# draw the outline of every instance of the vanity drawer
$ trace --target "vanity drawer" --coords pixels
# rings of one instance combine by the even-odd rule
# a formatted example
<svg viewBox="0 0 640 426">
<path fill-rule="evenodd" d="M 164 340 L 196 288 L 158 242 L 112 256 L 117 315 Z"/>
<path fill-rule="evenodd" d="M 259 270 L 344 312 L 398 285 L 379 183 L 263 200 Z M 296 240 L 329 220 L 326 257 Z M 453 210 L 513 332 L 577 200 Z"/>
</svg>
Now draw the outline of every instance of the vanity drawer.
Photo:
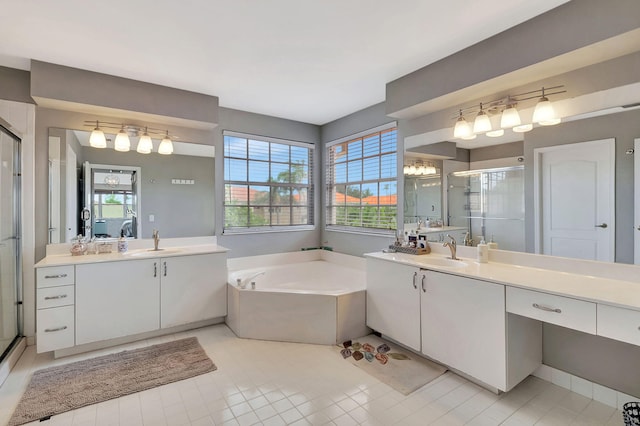
<svg viewBox="0 0 640 426">
<path fill-rule="evenodd" d="M 506 293 L 506 310 L 508 312 L 588 333 L 592 334 L 596 334 L 596 304 L 580 300 L 545 293 L 507 286 Z"/>
<path fill-rule="evenodd" d="M 63 266 L 57 266 L 37 268 L 37 288 L 41 288 L 66 285 L 75 283 L 74 265 L 65 265 Z"/>
<path fill-rule="evenodd" d="M 41 288 L 37 290 L 37 309 L 53 308 L 54 307 L 72 305 L 74 304 L 74 295 L 75 285 L 65 285 L 65 286 Z"/>
<path fill-rule="evenodd" d="M 597 335 L 629 343 L 636 345 L 640 345 L 640 311 L 598 304 L 597 309 L 598 316 L 597 325 Z"/>
<path fill-rule="evenodd" d="M 74 306 L 64 306 L 37 310 L 37 352 L 39 353 L 71 347 L 75 345 Z"/>
</svg>

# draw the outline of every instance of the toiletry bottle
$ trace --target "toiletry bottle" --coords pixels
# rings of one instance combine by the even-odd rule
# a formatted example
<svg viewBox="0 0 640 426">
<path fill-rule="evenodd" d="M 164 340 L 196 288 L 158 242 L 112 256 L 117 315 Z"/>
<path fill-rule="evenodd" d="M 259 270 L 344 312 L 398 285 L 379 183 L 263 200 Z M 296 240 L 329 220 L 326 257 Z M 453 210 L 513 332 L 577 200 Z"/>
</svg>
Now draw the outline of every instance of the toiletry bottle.
<svg viewBox="0 0 640 426">
<path fill-rule="evenodd" d="M 490 242 L 487 243 L 488 248 L 491 249 L 498 249 L 498 243 L 494 241 L 494 238 L 492 234 Z"/>
<path fill-rule="evenodd" d="M 124 236 L 124 230 L 121 230 L 121 234 L 117 245 L 119 254 L 120 253 L 124 253 L 127 251 L 128 247 L 128 243 L 125 237 Z"/>
<path fill-rule="evenodd" d="M 479 263 L 488 263 L 489 257 L 488 247 L 483 238 L 477 246 L 478 254 L 477 253 L 477 258 Z"/>
</svg>

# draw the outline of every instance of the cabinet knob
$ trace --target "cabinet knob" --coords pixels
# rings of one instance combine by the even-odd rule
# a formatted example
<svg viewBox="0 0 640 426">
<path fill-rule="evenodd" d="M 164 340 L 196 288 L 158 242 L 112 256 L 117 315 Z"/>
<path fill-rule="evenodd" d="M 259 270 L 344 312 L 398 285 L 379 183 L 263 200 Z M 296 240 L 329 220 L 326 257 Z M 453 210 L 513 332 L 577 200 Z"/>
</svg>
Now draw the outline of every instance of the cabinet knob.
<svg viewBox="0 0 640 426">
<path fill-rule="evenodd" d="M 549 312 L 560 313 L 561 313 L 561 309 L 557 308 L 553 308 L 542 305 L 540 305 L 537 303 L 533 303 L 532 305 L 534 308 Z"/>
<path fill-rule="evenodd" d="M 49 296 L 44 297 L 44 300 L 53 300 L 66 298 L 68 296 L 65 294 L 61 294 L 63 295 Z"/>
<path fill-rule="evenodd" d="M 418 272 L 414 272 L 413 277 L 413 285 L 414 289 L 417 289 L 417 285 L 416 280 Z"/>
<path fill-rule="evenodd" d="M 153 277 L 157 277 L 157 262 L 154 262 L 154 273 Z"/>
<path fill-rule="evenodd" d="M 426 276 L 424 273 L 422 276 L 421 283 L 422 291 L 426 293 L 425 282 Z"/>
<path fill-rule="evenodd" d="M 63 278 L 67 277 L 67 274 L 57 274 L 55 275 L 45 275 L 44 279 L 52 279 Z"/>
</svg>

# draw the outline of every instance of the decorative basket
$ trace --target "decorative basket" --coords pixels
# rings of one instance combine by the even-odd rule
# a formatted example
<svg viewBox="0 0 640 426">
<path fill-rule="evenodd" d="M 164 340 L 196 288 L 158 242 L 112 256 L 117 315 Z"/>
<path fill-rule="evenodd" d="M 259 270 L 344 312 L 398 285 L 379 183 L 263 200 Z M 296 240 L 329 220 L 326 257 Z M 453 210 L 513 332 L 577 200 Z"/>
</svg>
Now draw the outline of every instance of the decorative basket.
<svg viewBox="0 0 640 426">
<path fill-rule="evenodd" d="M 428 246 L 425 248 L 421 248 L 401 246 L 390 245 L 389 248 L 390 249 L 400 253 L 403 253 L 415 255 L 422 255 L 429 254 L 430 252 L 430 247 Z"/>
</svg>

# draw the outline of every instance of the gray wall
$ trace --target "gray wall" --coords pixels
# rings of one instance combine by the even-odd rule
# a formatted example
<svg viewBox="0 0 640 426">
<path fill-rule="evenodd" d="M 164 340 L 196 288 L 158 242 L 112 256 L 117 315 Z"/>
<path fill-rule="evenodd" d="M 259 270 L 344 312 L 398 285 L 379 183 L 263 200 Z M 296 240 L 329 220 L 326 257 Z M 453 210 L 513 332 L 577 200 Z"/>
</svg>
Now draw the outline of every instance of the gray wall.
<svg viewBox="0 0 640 426">
<path fill-rule="evenodd" d="M 640 27 L 640 3 L 636 0 L 580 0 L 569 2 L 436 62 L 388 83 L 386 89 L 386 110 L 391 116 L 402 112 L 406 109 L 420 110 L 416 106 L 442 96 L 470 87 L 547 60 L 636 29 Z M 403 117 L 416 116 L 405 111 Z"/>
<path fill-rule="evenodd" d="M 320 137 L 320 128 L 315 125 L 225 108 L 219 108 L 219 126 L 215 131 L 216 163 L 216 171 L 215 178 L 217 194 L 224 194 L 223 155 L 223 139 L 222 132 L 226 130 L 310 143 L 316 145 L 314 156 L 314 183 L 316 190 L 314 196 L 315 212 L 315 230 L 273 232 L 257 234 L 253 233 L 241 234 L 223 234 L 223 212 L 222 199 L 218 198 L 216 204 L 216 233 L 218 237 L 218 243 L 230 249 L 229 257 L 237 257 L 296 251 L 306 247 L 318 247 L 320 236 L 320 199 L 319 194 L 320 182 L 320 164 L 321 150 L 319 145 Z"/>
<path fill-rule="evenodd" d="M 386 116 L 384 103 L 380 103 L 321 126 L 321 134 L 323 146 L 327 143 L 359 132 L 392 122 L 396 120 Z M 325 218 L 326 212 L 323 208 L 322 215 L 322 230 L 321 239 L 322 245 L 332 247 L 335 251 L 358 256 L 364 253 L 380 250 L 394 241 L 394 236 L 365 234 L 354 232 L 347 232 L 329 231 L 325 229 Z M 403 143 L 402 128 L 398 122 L 398 166 L 401 171 L 403 155 Z M 398 179 L 398 195 L 403 194 L 404 188 L 403 179 Z M 398 209 L 398 217 L 403 218 L 403 203 L 399 200 Z M 324 207 L 326 195 L 322 189 L 322 204 Z M 324 151 L 322 160 L 324 166 Z M 403 222 L 401 218 L 399 224 Z"/>
<path fill-rule="evenodd" d="M 6 100 L 25 103 L 34 103 L 34 102 L 30 95 L 30 73 L 26 71 L 9 68 L 0 66 L 0 93 L 1 98 Z"/>
<path fill-rule="evenodd" d="M 635 110 L 615 114 L 565 123 L 554 126 L 536 128 L 525 135 L 524 145 L 525 163 L 525 229 L 526 251 L 534 253 L 534 149 L 538 148 L 610 138 L 615 138 L 615 161 L 616 231 L 615 240 L 616 262 L 627 263 L 633 263 L 634 253 L 633 238 L 634 210 L 633 178 L 634 174 L 633 155 L 625 155 L 625 150 L 633 148 L 633 139 L 640 137 L 640 110 Z"/>
</svg>

